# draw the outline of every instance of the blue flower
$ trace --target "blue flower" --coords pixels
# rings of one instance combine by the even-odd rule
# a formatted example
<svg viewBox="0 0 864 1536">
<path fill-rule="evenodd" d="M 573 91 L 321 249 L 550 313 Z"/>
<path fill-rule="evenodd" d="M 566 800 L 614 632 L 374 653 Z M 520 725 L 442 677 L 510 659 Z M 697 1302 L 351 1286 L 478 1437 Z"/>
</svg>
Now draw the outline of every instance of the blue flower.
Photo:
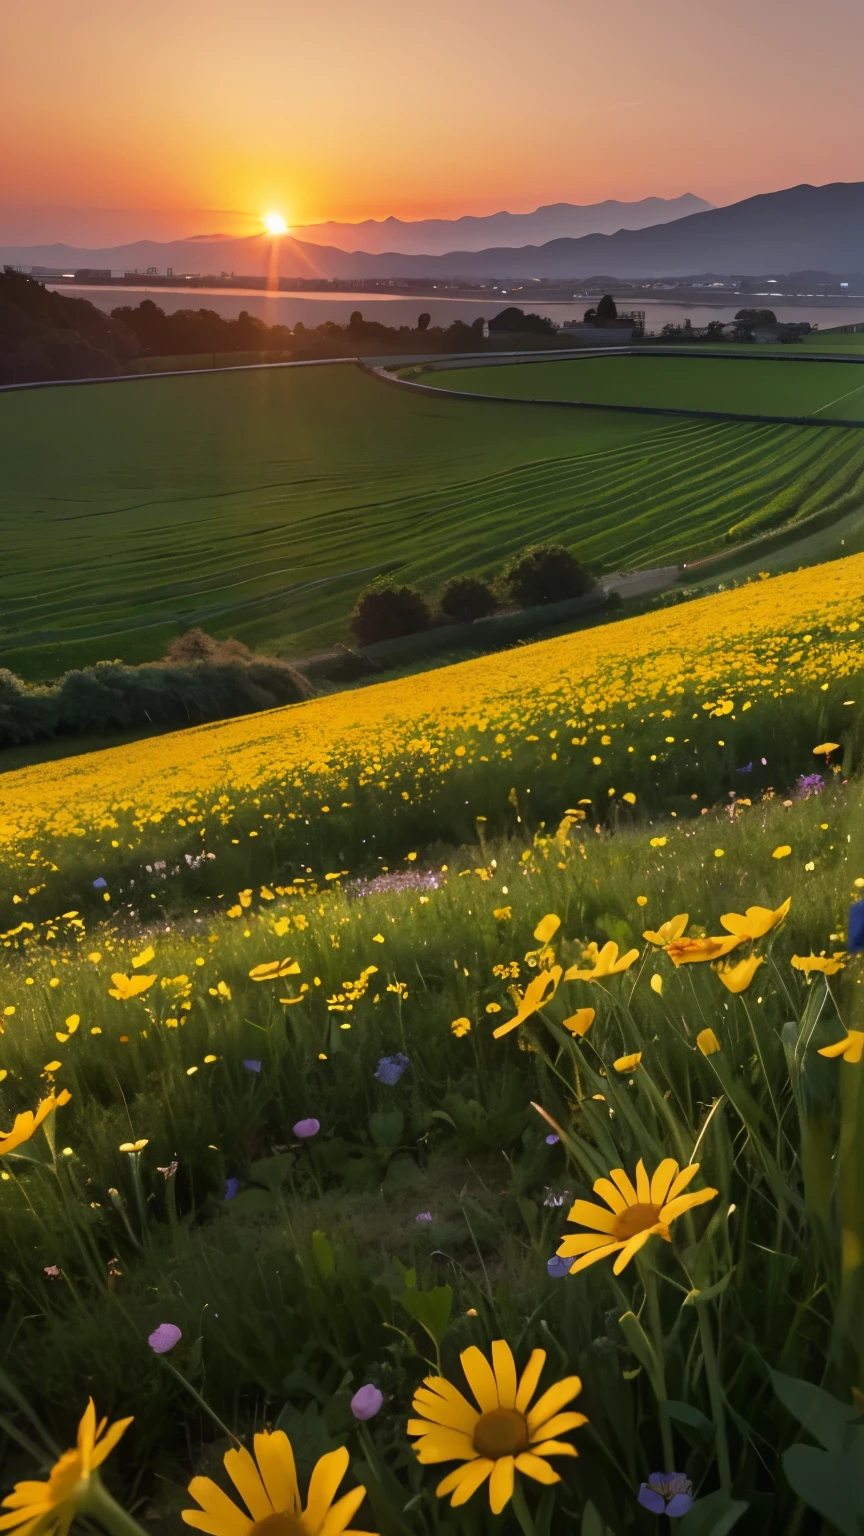
<svg viewBox="0 0 864 1536">
<path fill-rule="evenodd" d="M 237 1195 L 240 1185 L 239 1179 L 235 1177 L 231 1177 L 226 1180 L 224 1198 L 226 1202 L 231 1200 Z"/>
<path fill-rule="evenodd" d="M 253 1073 L 260 1073 L 262 1064 L 260 1060 L 253 1060 L 244 1060 L 243 1065 L 246 1070 Z"/>
<path fill-rule="evenodd" d="M 546 1144 L 551 1146 L 557 1144 L 560 1139 L 558 1135 L 554 1133 L 550 1133 L 545 1137 Z"/>
<path fill-rule="evenodd" d="M 378 1081 L 387 1086 L 394 1086 L 399 1080 L 409 1066 L 409 1058 L 400 1052 L 392 1057 L 384 1057 L 380 1059 L 374 1076 Z"/>
<path fill-rule="evenodd" d="M 693 1504 L 691 1481 L 681 1473 L 651 1473 L 647 1483 L 642 1483 L 638 1496 L 638 1503 L 655 1514 L 665 1514 L 671 1518 L 678 1518 L 687 1514 Z"/>
<path fill-rule="evenodd" d="M 107 888 L 107 882 L 103 877 L 99 877 L 92 881 L 94 889 L 103 889 Z"/>
<path fill-rule="evenodd" d="M 566 1277 L 569 1273 L 570 1269 L 570 1262 L 557 1256 L 553 1256 L 547 1262 L 547 1270 L 550 1278 L 557 1279 Z"/>
<path fill-rule="evenodd" d="M 745 765 L 736 769 L 735 772 L 739 774 L 747 774 L 752 772 L 753 765 L 752 761 Z"/>
<path fill-rule="evenodd" d="M 850 905 L 849 913 L 848 934 L 848 943 L 847 947 L 850 954 L 864 952 L 864 899 L 860 899 Z"/>
</svg>

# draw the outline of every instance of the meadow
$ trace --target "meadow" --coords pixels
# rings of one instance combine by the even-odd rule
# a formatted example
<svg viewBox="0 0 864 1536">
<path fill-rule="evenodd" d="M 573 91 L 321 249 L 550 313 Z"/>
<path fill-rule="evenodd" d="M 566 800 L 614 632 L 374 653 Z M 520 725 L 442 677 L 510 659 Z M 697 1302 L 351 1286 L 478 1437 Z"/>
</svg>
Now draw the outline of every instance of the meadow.
<svg viewBox="0 0 864 1536">
<path fill-rule="evenodd" d="M 296 657 L 351 636 L 346 622 L 358 591 L 379 572 L 391 570 L 431 591 L 451 574 L 494 570 L 529 540 L 561 540 L 603 572 L 685 561 L 781 524 L 840 519 L 859 507 L 863 445 L 855 431 L 720 424 L 449 402 L 384 386 L 352 366 L 313 367 L 26 391 L 0 399 L 0 526 L 2 537 L 0 663 L 32 680 L 108 658 L 133 662 L 157 658 L 174 635 L 192 625 Z"/>
<path fill-rule="evenodd" d="M 859 422 L 864 421 L 864 381 L 858 361 L 819 362 L 770 357 L 665 357 L 646 354 L 641 356 L 604 356 L 548 362 L 433 369 L 427 381 L 450 389 L 516 398 L 728 412 L 767 416 L 824 417 Z"/>
<path fill-rule="evenodd" d="M 0 1013 L 1 1455 L 7 1498 L 0 1530 L 65 1529 L 75 1512 L 116 1536 L 194 1525 L 216 1536 L 241 1536 L 266 1524 L 288 1536 L 334 1536 L 354 1525 L 385 1535 L 635 1536 L 672 1527 L 684 1536 L 857 1534 L 861 1520 L 864 1230 L 860 965 L 864 847 L 860 771 L 864 734 L 861 556 L 517 651 L 352 693 L 4 776 L 0 786 L 4 971 Z M 90 1418 L 46 1486 L 31 1480 L 71 1444 L 88 1398 L 117 1425 L 105 1435 Z M 223 1464 L 249 1516 L 224 1494 Z"/>
</svg>

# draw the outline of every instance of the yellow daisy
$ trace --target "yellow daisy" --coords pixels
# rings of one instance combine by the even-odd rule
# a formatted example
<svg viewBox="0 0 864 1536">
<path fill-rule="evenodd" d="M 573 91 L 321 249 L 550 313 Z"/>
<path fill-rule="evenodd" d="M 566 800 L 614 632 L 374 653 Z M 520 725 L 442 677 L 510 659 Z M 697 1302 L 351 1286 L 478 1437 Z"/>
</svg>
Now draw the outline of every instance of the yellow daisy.
<svg viewBox="0 0 864 1536">
<path fill-rule="evenodd" d="M 15 1536 L 32 1536 L 38 1530 L 40 1536 L 65 1536 L 77 1512 L 87 1513 L 91 1477 L 110 1453 L 132 1421 L 131 1417 L 116 1422 L 107 1429 L 107 1418 L 97 1423 L 94 1403 L 91 1398 L 78 1426 L 76 1447 L 62 1454 L 52 1469 L 46 1481 L 20 1481 L 0 1505 L 11 1513 L 0 1514 L 0 1532 L 15 1532 Z"/>
<path fill-rule="evenodd" d="M 246 1448 L 228 1450 L 223 1457 L 224 1468 L 249 1512 L 241 1508 L 209 1477 L 193 1477 L 187 1490 L 202 1508 L 182 1510 L 183 1522 L 213 1536 L 296 1536 L 372 1536 L 368 1533 L 349 1530 L 350 1522 L 366 1496 L 362 1485 L 332 1502 L 349 1466 L 349 1453 L 345 1446 L 320 1457 L 311 1474 L 306 1507 L 302 1507 L 292 1446 L 285 1432 L 278 1430 L 254 1435 L 254 1458 Z"/>
<path fill-rule="evenodd" d="M 600 1177 L 593 1185 L 594 1192 L 604 1200 L 608 1209 L 584 1200 L 576 1200 L 567 1218 L 591 1229 L 590 1233 L 565 1235 L 558 1250 L 558 1256 L 575 1259 L 569 1271 L 574 1274 L 601 1259 L 617 1254 L 613 1269 L 617 1276 L 653 1234 L 670 1242 L 669 1227 L 673 1221 L 690 1209 L 715 1197 L 719 1191 L 712 1188 L 684 1193 L 699 1169 L 700 1164 L 692 1164 L 682 1170 L 674 1159 L 668 1158 L 661 1161 L 650 1181 L 642 1160 L 636 1165 L 636 1187 L 622 1168 L 611 1170 L 609 1178 Z"/>
<path fill-rule="evenodd" d="M 437 1485 L 437 1497 L 451 1496 L 451 1507 L 462 1505 L 489 1479 L 489 1497 L 492 1514 L 500 1514 L 512 1496 L 516 1471 L 547 1486 L 561 1480 L 545 1458 L 552 1456 L 577 1456 L 575 1447 L 556 1438 L 588 1422 L 582 1413 L 561 1412 L 581 1391 L 581 1378 L 572 1376 L 555 1383 L 530 1407 L 546 1360 L 546 1351 L 535 1348 L 520 1379 L 509 1344 L 499 1339 L 491 1345 L 492 1365 L 478 1347 L 472 1345 L 459 1356 L 477 1408 L 453 1385 L 442 1377 L 427 1377 L 415 1395 L 412 1406 L 421 1417 L 408 1421 L 407 1434 L 419 1437 L 414 1449 L 422 1465 L 458 1460 L 461 1464 Z"/>
<path fill-rule="evenodd" d="M 0 1132 L 0 1156 L 13 1152 L 21 1145 L 30 1139 L 38 1128 L 56 1108 L 67 1104 L 71 1098 L 69 1091 L 65 1089 L 55 1096 L 53 1092 L 38 1105 L 35 1112 L 25 1111 L 17 1115 L 10 1132 Z"/>
</svg>

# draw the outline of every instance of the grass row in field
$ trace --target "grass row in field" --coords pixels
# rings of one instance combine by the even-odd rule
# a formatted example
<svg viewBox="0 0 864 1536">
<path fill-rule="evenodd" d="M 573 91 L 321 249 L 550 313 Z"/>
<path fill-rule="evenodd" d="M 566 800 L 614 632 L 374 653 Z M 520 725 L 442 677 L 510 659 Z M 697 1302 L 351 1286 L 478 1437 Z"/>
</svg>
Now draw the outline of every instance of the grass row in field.
<svg viewBox="0 0 864 1536">
<path fill-rule="evenodd" d="M 840 362 L 808 365 L 782 359 L 747 360 L 616 356 L 536 363 L 518 363 L 486 368 L 430 370 L 427 381 L 444 388 L 523 399 L 554 400 L 728 412 L 770 416 L 824 416 L 859 421 L 864 419 L 864 380 L 854 368 Z"/>
<path fill-rule="evenodd" d="M 843 431 L 675 423 L 513 410 L 434 400 L 382 387 L 353 368 L 328 367 L 44 391 L 5 397 L 0 405 L 0 444 L 3 454 L 0 660 L 27 676 L 46 676 L 109 656 L 134 661 L 158 656 L 173 633 L 194 624 L 298 655 L 348 635 L 346 619 L 358 590 L 378 571 L 395 568 L 428 588 L 461 571 L 493 569 L 528 540 L 558 539 L 605 570 L 673 563 L 781 521 L 844 508 L 858 496 L 860 444 Z"/>
</svg>

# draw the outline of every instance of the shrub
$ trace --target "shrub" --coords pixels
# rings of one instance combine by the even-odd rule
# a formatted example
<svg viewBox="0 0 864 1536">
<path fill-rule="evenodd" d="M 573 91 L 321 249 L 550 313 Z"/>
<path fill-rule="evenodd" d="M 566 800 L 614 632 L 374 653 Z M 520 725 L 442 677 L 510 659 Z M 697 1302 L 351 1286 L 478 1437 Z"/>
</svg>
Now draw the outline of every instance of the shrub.
<svg viewBox="0 0 864 1536">
<path fill-rule="evenodd" d="M 440 608 L 447 617 L 457 622 L 471 622 L 487 616 L 495 611 L 498 606 L 498 598 L 489 583 L 473 576 L 459 576 L 448 581 L 441 592 Z"/>
<path fill-rule="evenodd" d="M 359 594 L 350 622 L 359 645 L 363 646 L 386 640 L 401 638 L 421 631 L 429 627 L 432 618 L 426 598 L 411 585 L 382 581 L 371 584 Z"/>
<path fill-rule="evenodd" d="M 526 548 L 516 557 L 503 574 L 509 593 L 520 606 L 528 607 L 557 602 L 586 594 L 595 586 L 594 579 L 583 565 L 565 547 L 558 545 L 534 545 Z"/>
</svg>

